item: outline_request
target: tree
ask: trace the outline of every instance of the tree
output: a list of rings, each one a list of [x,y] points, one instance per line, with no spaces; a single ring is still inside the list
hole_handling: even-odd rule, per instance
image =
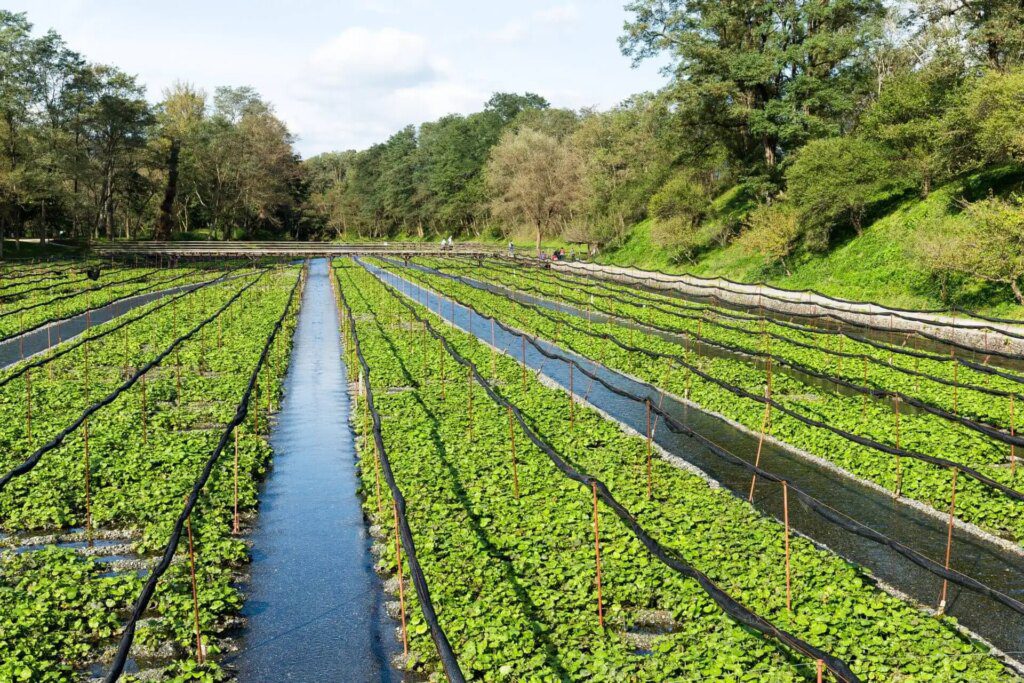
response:
[[[951,170],[944,138],[946,133],[944,115],[955,102],[963,81],[963,71],[956,65],[938,60],[919,70],[901,73],[890,77],[880,91],[877,99],[863,116],[860,131],[862,135],[878,142],[896,153],[924,195],[929,194],[934,183],[947,177]]]
[[[582,161],[569,143],[541,132],[526,128],[519,131],[507,131],[492,151],[486,169],[486,182],[492,198],[491,208],[494,215],[511,222],[526,222],[533,226],[538,254],[543,236],[551,233],[559,220],[566,220],[570,217],[572,208],[582,194]]]
[[[975,149],[962,153],[968,157],[976,154],[976,161],[984,163],[1010,163],[1024,164],[1024,67],[1006,72],[990,72],[977,79],[965,93],[963,108],[960,116],[954,118],[949,134],[957,136],[961,143],[965,142]]]
[[[549,108],[549,102],[540,95],[528,92],[523,94],[507,93],[498,92],[493,94],[485,105],[485,111],[496,113],[503,124],[511,123],[520,113],[530,110],[543,110]]]
[[[910,184],[893,159],[889,151],[877,143],[856,137],[819,139],[805,146],[796,157],[787,172],[788,195],[799,212],[801,224],[807,229],[809,246],[816,249],[823,249],[828,246],[834,228],[845,223],[853,227],[859,235],[862,231],[865,212],[870,205],[906,189]]]
[[[994,69],[1005,69],[1024,63],[1024,5],[1018,0],[917,0],[918,13],[924,26],[953,22],[955,35],[961,39],[966,38],[967,43],[976,59]]]
[[[884,14],[879,0],[855,0],[809,3],[787,0],[752,2],[720,2],[716,0],[635,0],[625,7],[633,16],[619,42],[624,53],[636,62],[665,53],[670,56],[676,98],[695,109],[703,123],[715,132],[737,162],[773,173],[782,153],[794,151],[807,140],[839,133],[844,120],[856,104],[863,72],[858,58],[863,47],[870,43],[877,20]]]
[[[917,250],[923,259],[934,271],[960,273],[985,281],[1009,285],[1018,304],[1024,304],[1022,281],[1024,277],[1024,202],[1020,196],[1007,200],[992,197],[966,205],[962,215],[948,217],[927,227],[927,233],[918,242]]]
[[[177,82],[172,88],[164,92],[164,99],[159,108],[158,119],[161,130],[161,137],[166,143],[166,168],[167,180],[154,235],[156,240],[166,240],[170,239],[174,223],[174,208],[178,192],[181,149],[183,144],[187,147],[187,154],[194,155],[200,140],[200,130],[205,118],[206,96],[204,92],[187,83]]]

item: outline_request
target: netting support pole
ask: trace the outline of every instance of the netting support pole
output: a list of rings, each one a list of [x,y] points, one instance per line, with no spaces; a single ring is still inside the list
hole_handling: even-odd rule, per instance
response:
[[[1015,428],[1015,399],[1014,394],[1010,394],[1009,399],[1009,424],[1011,437],[1016,435]],[[1015,481],[1016,467],[1017,467],[1015,449],[1015,444],[1010,444],[1010,450],[1011,478]]]
[[[525,392],[527,388],[527,376],[526,353],[526,340],[525,335],[521,335],[521,350],[522,372],[522,390]]]
[[[816,660],[816,683],[823,683],[824,665],[823,661],[819,659],[820,660]]]
[[[497,353],[496,349],[495,326],[494,318],[492,317],[490,321],[491,337],[491,375],[492,381],[496,379],[496,361]]]
[[[26,396],[25,412],[27,436],[30,445],[33,445],[32,426],[32,397],[31,374],[31,368],[27,368],[25,372]]]
[[[574,364],[571,360],[569,363],[569,400],[570,422],[570,431],[574,431],[575,420],[574,397]]]
[[[402,562],[401,543],[399,532],[397,501],[393,501],[394,532],[395,536],[395,545],[397,569],[400,603],[401,623],[403,646],[403,654],[408,657],[408,643],[406,619],[404,589],[404,582]]]
[[[518,501],[520,496],[518,474],[514,429],[514,420],[511,407],[507,408],[509,431],[511,459],[513,477],[513,482],[514,498]]]
[[[782,482],[783,502],[783,510],[785,533],[785,562],[786,584],[786,599],[787,611],[792,612],[791,572],[790,552],[790,530],[788,508],[788,487],[787,483],[784,479]]]
[[[651,401],[648,397],[645,401],[646,425],[646,466],[647,488],[647,499],[651,501],[653,488],[652,475],[652,447],[653,449],[652,439]]]
[[[190,564],[191,583],[194,613],[194,624],[196,643],[196,659],[198,664],[202,665],[205,659],[205,655],[202,641],[199,610],[195,552],[190,513],[186,520],[186,526],[189,546]]]
[[[146,374],[142,374],[140,378],[141,404],[141,417],[143,438],[144,444],[148,445],[148,412],[146,386]]]
[[[89,440],[89,418],[85,418],[83,425],[83,433],[84,449],[83,456],[85,501],[86,507],[86,517],[85,522],[87,541],[88,546],[92,548],[93,542],[91,507],[91,470]]]
[[[232,533],[236,534],[240,533],[238,504],[239,460],[239,431],[237,425],[234,431],[234,451],[233,474],[233,522]]]
[[[900,419],[900,399],[897,395],[894,399],[895,433],[895,446],[897,451],[901,448],[900,444],[901,440]],[[896,460],[897,476],[896,484],[893,495],[897,498],[901,497],[903,473],[901,456],[897,453],[895,456]]]
[[[604,628],[602,589],[602,578],[601,567],[599,526],[598,501],[596,481],[592,481],[593,519],[595,546],[596,584],[599,624],[600,628]]]
[[[948,570],[950,566],[952,539],[953,541],[953,527],[955,511],[956,489],[959,470],[954,467],[951,491],[951,499],[947,527],[947,543],[945,555],[945,568]],[[938,610],[939,614],[944,614],[947,605],[948,580],[944,578]]]
[[[467,367],[467,407],[469,426],[468,436],[471,441],[473,438],[474,421],[473,408],[473,377],[471,368]]]
[[[446,400],[445,381],[445,367],[444,360],[445,352],[442,344],[439,341],[439,354],[440,384],[441,392],[440,396],[442,401]]]

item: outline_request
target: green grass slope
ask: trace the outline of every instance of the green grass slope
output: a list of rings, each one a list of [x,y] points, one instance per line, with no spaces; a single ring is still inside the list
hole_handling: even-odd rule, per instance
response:
[[[1003,170],[969,177],[940,187],[925,198],[915,197],[906,199],[868,226],[861,235],[849,238],[823,254],[800,253],[788,260],[789,274],[780,266],[769,266],[761,255],[750,254],[735,243],[707,251],[694,263],[673,263],[670,253],[651,242],[649,222],[637,224],[620,246],[601,255],[600,262],[749,282],[765,282],[788,289],[812,289],[834,296],[908,308],[943,308],[951,304],[989,314],[1024,318],[1024,307],[1015,305],[1009,288],[962,280],[951,283],[949,303],[943,303],[940,284],[921,263],[914,250],[915,241],[929,238],[927,228],[932,221],[959,214],[959,201],[980,199],[990,191],[1002,195],[1021,190],[1024,178],[1020,170]]]

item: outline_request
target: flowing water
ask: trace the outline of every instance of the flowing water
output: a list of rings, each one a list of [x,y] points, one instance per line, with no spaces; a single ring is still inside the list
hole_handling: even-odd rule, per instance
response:
[[[225,662],[238,671],[239,681],[400,681],[402,676],[388,664],[396,652],[395,623],[386,616],[381,582],[373,570],[373,559],[358,496],[354,437],[348,423],[350,406],[345,366],[342,361],[338,317],[329,279],[329,264],[323,259],[312,262],[301,306],[284,391],[284,399],[271,436],[275,464],[263,489],[257,527],[252,535],[253,559],[243,614],[249,619],[241,651]]]
[[[761,467],[785,478],[842,513],[942,563],[947,537],[946,521],[924,513],[888,495],[799,456],[789,450],[766,442],[761,455]],[[943,581],[887,547],[860,537],[822,519],[812,511],[794,502],[788,512],[793,529],[828,547],[841,556],[864,567],[880,579],[923,604],[936,607]],[[956,527],[953,534],[951,567],[1019,600],[1024,600],[1024,557]],[[1017,660],[1024,656],[1024,617],[986,597],[950,584],[946,613]],[[655,441],[667,451],[695,465],[738,496],[746,500],[752,477],[746,469],[726,462],[689,437],[661,427],[655,429]],[[691,406],[665,396],[662,406],[672,417],[750,463],[754,459],[758,437]],[[485,341],[491,342],[490,321],[459,305],[452,307],[450,298],[430,292],[397,275],[364,263],[369,270],[413,299]],[[644,434],[647,416],[644,404],[617,395],[577,373],[574,390],[581,395],[586,391],[587,400],[619,421]],[[612,385],[651,400],[656,405],[662,400],[660,394],[629,378],[546,341],[543,346],[571,358]],[[567,389],[569,382],[568,363],[547,358],[527,343],[525,362]],[[760,482],[754,502],[756,508],[781,520],[782,513],[781,486]],[[521,338],[495,327],[495,345],[521,361]],[[560,309],[586,317],[585,313],[559,305]]]

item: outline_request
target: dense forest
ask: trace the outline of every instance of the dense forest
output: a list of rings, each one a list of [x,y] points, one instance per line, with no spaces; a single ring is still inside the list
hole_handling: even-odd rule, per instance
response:
[[[497,93],[477,112],[409,126],[365,150],[332,152],[303,161],[293,152],[291,134],[270,105],[249,87],[219,87],[211,96],[182,82],[151,106],[140,83],[115,67],[91,64],[52,32],[36,37],[25,15],[0,13],[0,229],[10,235],[133,238],[200,236],[216,238],[359,239],[408,237],[525,238],[557,238],[609,249],[622,242],[638,222],[645,222],[652,242],[678,264],[694,263],[710,250],[729,244],[764,257],[768,266],[785,272],[800,255],[821,253],[862,230],[897,201],[926,196],[947,182],[988,173],[998,179],[971,195],[957,195],[954,217],[944,216],[921,227],[914,254],[943,285],[967,276],[1008,288],[1024,303],[1024,211],[1016,194],[1024,165],[1024,6],[1014,0],[932,0],[887,4],[876,1],[719,3],[702,0],[637,0],[627,5],[620,49],[628,59],[668,59],[663,90],[635,95],[608,111],[555,109],[540,94]]]

